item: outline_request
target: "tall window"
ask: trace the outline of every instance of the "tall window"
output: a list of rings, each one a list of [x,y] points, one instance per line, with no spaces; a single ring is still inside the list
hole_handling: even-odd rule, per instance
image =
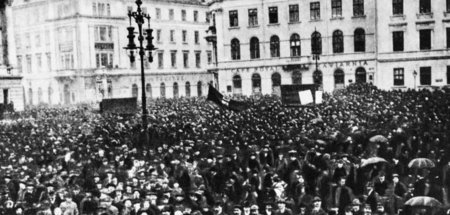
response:
[[[364,29],[359,28],[355,30],[354,35],[354,48],[355,52],[365,52],[365,33]]]
[[[160,96],[161,98],[165,98],[166,96],[166,90],[165,83],[161,83],[160,86]]]
[[[250,41],[250,57],[251,59],[255,59],[260,58],[259,41],[259,39],[255,37],[252,37]]]
[[[92,6],[93,6],[93,12],[94,16],[111,16],[111,8],[109,3],[100,3],[94,2]]]
[[[183,51],[183,64],[184,68],[188,68],[189,66],[189,52],[187,51]]]
[[[450,13],[450,0],[446,0],[446,12],[449,13]]]
[[[201,53],[200,51],[196,51],[195,54],[195,62],[196,68],[200,68],[201,66]]]
[[[310,5],[310,16],[311,20],[320,20],[320,2],[311,2]]]
[[[332,42],[333,40],[333,52],[336,53],[343,53],[344,51],[344,40],[342,31],[338,30],[337,30],[333,32],[333,37]]]
[[[170,30],[170,42],[175,42],[174,39],[175,30]]]
[[[112,26],[95,26],[94,37],[95,35],[95,41],[98,42],[112,42]]]
[[[19,68],[17,68],[19,72],[20,73],[24,72],[22,70],[22,56],[17,56],[17,67]]]
[[[137,98],[138,96],[138,88],[137,84],[133,84],[132,87],[132,97],[133,97]]]
[[[419,31],[420,35],[420,50],[427,50],[431,49],[431,30],[427,29],[425,30],[421,30]]]
[[[173,94],[174,98],[178,98],[179,96],[179,89],[178,84],[176,81],[173,85]]]
[[[447,48],[450,48],[450,28],[446,28],[446,38]]]
[[[173,9],[169,9],[169,20],[174,20],[174,10]]]
[[[229,17],[230,27],[235,27],[239,26],[238,17],[238,11],[236,10],[231,10],[233,11],[229,11]]]
[[[187,43],[187,32],[188,31],[184,30],[182,32],[182,41],[183,43]]]
[[[47,69],[49,72],[53,69],[52,68],[51,53],[47,52],[46,55]],[[19,63],[21,64],[21,62]],[[21,67],[21,65],[19,66]]]
[[[253,93],[261,93],[261,76],[258,74],[256,73],[252,75],[252,89]]]
[[[297,4],[293,5],[289,5],[289,22],[293,23],[295,22],[299,22],[299,5]]]
[[[161,19],[161,9],[160,8],[156,8],[156,19],[159,20]]]
[[[108,51],[104,50],[96,50],[96,64],[97,68],[103,68],[101,67],[112,68],[113,66],[113,52],[112,50]],[[71,58],[70,61],[73,61],[73,57],[69,57]],[[67,59],[67,55],[66,57],[66,61],[68,61]],[[73,68],[71,67],[66,67],[69,68]],[[72,64],[71,62],[70,64]]]
[[[48,89],[47,94],[48,92],[48,104],[52,104],[52,98],[53,90],[51,86],[49,86]]]
[[[145,90],[146,92],[146,97],[148,98],[152,98],[152,87],[150,83],[147,83],[146,86]]]
[[[249,16],[248,14],[249,18],[249,26],[257,26],[258,24],[258,20],[257,9],[250,9],[248,10]]]
[[[420,13],[431,13],[431,0],[420,0],[420,9],[419,7]]]
[[[301,85],[302,83],[302,73],[300,71],[296,70],[292,73],[292,84],[295,85]]]
[[[446,74],[447,78],[446,76],[447,80],[447,84],[450,84],[450,66],[447,66],[447,70]]]
[[[353,0],[353,15],[356,17],[360,16],[364,16],[364,0]]]
[[[199,44],[199,32],[198,31],[194,31],[194,40],[195,44]]]
[[[39,87],[38,90],[38,104],[42,104],[43,100],[43,92],[41,87]]]
[[[211,51],[207,51],[207,62],[209,66],[212,62],[212,52]]]
[[[431,72],[431,67],[420,67],[420,85],[431,85],[431,75],[432,77]]]
[[[397,31],[393,32],[393,51],[404,51],[404,32],[402,31]]]
[[[393,14],[396,15],[403,15],[403,0],[393,0]]]
[[[275,35],[270,38],[270,47],[271,57],[280,57],[280,41],[278,36]]]
[[[321,35],[318,31],[313,32],[313,33],[311,37],[311,46],[312,54],[321,54],[322,52],[322,40]]]
[[[170,52],[171,56],[171,66],[172,68],[176,68],[177,63],[176,60],[176,56],[177,52],[178,51],[174,50]]]
[[[40,54],[36,54],[36,61],[38,70],[41,70],[42,68],[42,55]]]
[[[27,69],[26,69],[28,73],[31,73],[32,71],[32,59],[31,55],[26,55],[26,65]]]
[[[240,76],[239,75],[235,75],[233,78],[233,88],[236,89],[241,89],[242,87],[242,80]]]
[[[403,86],[404,84],[404,68],[394,68],[394,86]]]
[[[193,13],[194,22],[198,22],[198,11],[195,10]]]
[[[269,23],[272,24],[278,23],[278,7],[269,7]]]
[[[164,68],[164,63],[163,52],[158,52],[158,68],[160,69]]]
[[[198,97],[202,96],[202,85],[203,85],[201,81],[200,80],[197,84],[197,96],[200,96]]]
[[[156,32],[156,40],[157,42],[161,42],[161,29],[157,29]]]
[[[186,21],[186,10],[183,10],[181,11],[182,21]]]
[[[334,74],[335,83],[336,87],[340,87],[344,85],[345,81],[345,75],[343,71],[339,69],[335,71]]]
[[[28,93],[29,105],[33,105],[33,92],[32,88],[29,88]]]
[[[239,60],[240,58],[240,43],[238,39],[234,38],[233,40],[232,38],[231,45],[231,56],[232,60]]]
[[[341,17],[342,15],[342,0],[332,0],[332,17]]]
[[[191,95],[191,91],[190,87],[191,89],[190,82],[186,82],[185,85],[185,91],[186,97],[190,97]]]
[[[301,47],[300,36],[297,34],[292,34],[290,38],[290,43],[291,57],[297,57],[301,56]]]

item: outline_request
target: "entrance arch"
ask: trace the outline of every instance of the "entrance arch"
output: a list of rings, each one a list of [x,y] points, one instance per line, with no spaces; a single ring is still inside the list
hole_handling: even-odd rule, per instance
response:
[[[366,83],[367,81],[367,75],[366,70],[362,67],[360,67],[356,69],[355,77],[356,83]]]

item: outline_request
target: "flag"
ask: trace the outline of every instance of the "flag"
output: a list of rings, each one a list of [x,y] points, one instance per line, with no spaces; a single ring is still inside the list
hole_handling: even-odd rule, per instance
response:
[[[215,103],[221,107],[224,107],[231,110],[239,112],[248,108],[248,106],[246,103],[239,101],[224,98],[224,96],[211,85],[209,85],[209,89],[207,99]]]

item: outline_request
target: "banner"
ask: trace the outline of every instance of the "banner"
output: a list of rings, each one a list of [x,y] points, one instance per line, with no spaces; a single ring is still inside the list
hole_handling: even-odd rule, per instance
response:
[[[323,91],[316,91],[315,94],[315,104],[319,104],[323,103]]]
[[[301,105],[305,105],[309,104],[314,103],[314,100],[312,95],[311,90],[306,90],[302,91],[299,91],[299,96]]]

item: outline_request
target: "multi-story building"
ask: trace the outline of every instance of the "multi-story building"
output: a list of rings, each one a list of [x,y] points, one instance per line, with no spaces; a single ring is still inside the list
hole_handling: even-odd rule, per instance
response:
[[[139,57],[135,63],[130,63],[129,53],[122,47],[127,47],[127,28],[130,24],[127,14],[129,10],[136,10],[135,0],[84,0],[80,1],[66,0],[15,0],[12,6],[14,23],[15,53],[15,61],[24,78],[23,83],[25,89],[26,103],[33,105],[45,103],[50,104],[68,104],[99,101],[103,98],[134,97],[140,98],[140,90],[145,88],[148,98],[204,95],[208,84],[212,79],[212,74],[207,72],[208,64],[211,64],[212,57],[210,45],[203,39],[208,25],[208,6],[197,0],[144,0],[143,10],[151,16],[151,26],[154,30],[155,46],[159,49],[153,52],[154,63],[145,62],[145,72],[146,86],[141,87]]]
[[[425,87],[433,85],[448,85],[449,45],[449,0],[413,0],[408,2],[401,0],[317,0],[303,1],[281,0],[249,0],[244,2],[236,0],[212,1],[210,7],[212,16],[209,39],[215,43],[213,53],[217,53],[217,64],[216,75],[221,92],[231,94],[278,94],[280,84],[318,84],[327,92],[355,82],[370,82],[384,89],[395,89],[399,87],[414,87],[414,70],[416,70],[418,82],[417,86]]]
[[[10,65],[9,56],[9,52],[10,48],[8,40],[13,37],[9,34],[11,26],[9,18],[11,14],[10,1],[2,1],[0,4],[0,119],[2,114],[2,111],[7,105],[8,109],[13,108],[20,111],[24,109],[24,102],[22,82],[22,77],[17,74],[17,70]]]

